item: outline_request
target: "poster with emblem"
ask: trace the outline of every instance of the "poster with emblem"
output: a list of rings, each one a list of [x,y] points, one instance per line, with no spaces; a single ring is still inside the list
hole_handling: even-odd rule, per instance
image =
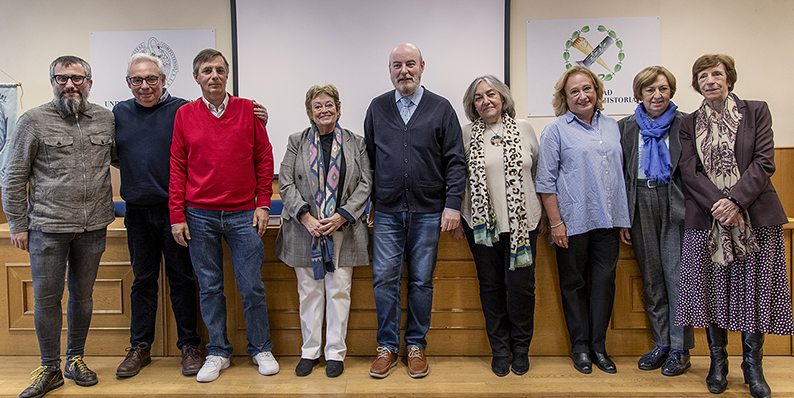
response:
[[[534,20],[527,21],[527,116],[555,116],[551,102],[556,82],[567,69],[573,66],[585,66],[595,73],[605,85],[604,112],[611,115],[631,114],[636,106],[632,86],[634,76],[645,67],[660,64],[660,17],[633,17],[629,18],[605,18]]]
[[[131,56],[136,53],[146,53],[156,56],[162,61],[166,78],[165,87],[171,95],[191,100],[201,97],[201,91],[192,76],[192,61],[196,54],[203,49],[215,47],[215,31],[211,29],[204,30],[170,30],[90,32],[90,48],[93,86],[90,95],[90,101],[111,109],[118,102],[132,98],[132,94],[126,82],[127,64]],[[224,54],[228,57],[232,54]]]

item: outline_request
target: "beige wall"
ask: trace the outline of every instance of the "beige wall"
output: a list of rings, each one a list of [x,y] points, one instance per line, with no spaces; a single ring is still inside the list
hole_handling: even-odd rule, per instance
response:
[[[611,0],[605,1],[569,0],[564,2],[544,0],[512,0],[511,45],[511,84],[518,114],[526,115],[527,101],[526,56],[526,20],[538,19],[659,16],[661,21],[661,63],[676,76],[678,89],[674,101],[682,111],[691,112],[699,106],[702,99],[691,87],[691,66],[696,58],[706,53],[727,53],[736,59],[738,77],[735,92],[740,98],[764,100],[768,102],[773,116],[776,146],[794,146],[794,112],[792,112],[789,92],[784,81],[787,75],[788,65],[794,64],[794,51],[788,41],[794,15],[794,0]],[[551,118],[534,117],[530,120],[538,135]]]
[[[777,146],[794,146],[794,112],[790,112],[787,66],[794,64],[794,52],[789,41],[794,11],[794,0],[607,0],[598,2],[587,0],[513,0],[511,35],[511,81],[519,115],[526,114],[526,20],[533,19],[651,16],[661,16],[661,62],[679,78],[679,90],[674,100],[684,112],[693,110],[700,104],[700,97],[688,86],[691,64],[698,56],[708,52],[725,52],[735,57],[739,76],[735,92],[742,98],[768,100],[774,118]],[[52,59],[67,52],[89,59],[89,31],[180,29],[216,29],[216,48],[231,55],[231,28],[229,2],[220,0],[174,0],[164,1],[142,0],[134,2],[87,0],[66,3],[50,0],[21,1],[15,0],[0,0],[0,7],[4,20],[0,27],[0,68],[21,82],[25,91],[22,101],[23,111],[50,100],[51,88],[47,79],[47,68]],[[531,122],[539,135],[549,118],[532,118]],[[9,81],[1,73],[0,81]],[[145,10],[158,10],[153,15]],[[483,71],[483,73],[497,73],[501,71]]]

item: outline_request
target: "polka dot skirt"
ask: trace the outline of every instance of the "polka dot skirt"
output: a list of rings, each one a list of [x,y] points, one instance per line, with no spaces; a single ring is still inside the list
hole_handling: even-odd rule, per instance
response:
[[[794,322],[792,318],[792,301],[787,278],[784,237],[782,226],[755,227],[755,234],[760,250],[745,261],[736,261],[726,266],[713,264],[708,246],[711,231],[691,229],[685,230],[682,249],[680,299],[676,319],[676,326],[691,325],[697,327],[707,327],[710,323],[732,331],[758,332],[785,335],[794,335]]]

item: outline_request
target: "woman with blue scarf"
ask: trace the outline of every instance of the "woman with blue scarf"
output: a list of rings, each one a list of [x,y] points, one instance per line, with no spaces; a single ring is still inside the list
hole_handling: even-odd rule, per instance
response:
[[[326,373],[327,377],[337,377],[344,371],[343,361],[347,351],[345,340],[348,320],[353,267],[369,264],[368,246],[369,234],[366,220],[365,207],[372,187],[372,174],[363,137],[341,128],[339,122],[341,104],[336,86],[313,86],[307,91],[305,103],[307,115],[312,123],[310,127],[289,137],[288,148],[280,167],[279,178],[279,191],[284,206],[281,216],[283,221],[275,243],[275,253],[280,260],[295,269],[298,283],[301,329],[303,341],[301,358],[295,370],[297,376],[308,376],[320,361],[323,319],[326,324],[325,347]]]
[[[676,376],[684,373],[690,366],[689,349],[694,347],[693,326],[675,326],[675,316],[678,305],[681,264],[681,248],[685,207],[684,186],[677,166],[681,153],[678,131],[684,115],[671,100],[676,92],[676,80],[672,73],[662,66],[652,66],[644,69],[635,76],[633,84],[634,96],[640,102],[632,115],[619,121],[623,151],[623,168],[632,228],[621,229],[621,241],[633,247],[643,282],[645,309],[653,335],[654,348],[639,359],[638,366],[640,370],[652,370],[660,368],[663,375]]]

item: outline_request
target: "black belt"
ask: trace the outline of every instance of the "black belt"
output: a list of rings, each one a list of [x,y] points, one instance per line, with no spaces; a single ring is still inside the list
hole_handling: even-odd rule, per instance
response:
[[[638,186],[641,186],[649,188],[655,188],[658,186],[662,186],[667,184],[665,183],[659,183],[657,180],[653,179],[638,179]]]

